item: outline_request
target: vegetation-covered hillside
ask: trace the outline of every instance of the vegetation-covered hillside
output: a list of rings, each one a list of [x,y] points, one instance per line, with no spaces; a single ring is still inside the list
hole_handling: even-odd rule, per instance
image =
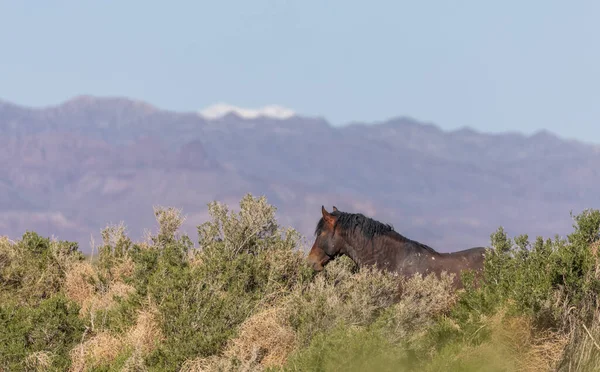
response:
[[[482,286],[455,293],[450,290],[452,277],[416,277],[405,280],[371,269],[358,270],[349,259],[337,259],[318,275],[306,266],[296,230],[280,228],[275,219],[275,209],[263,198],[245,196],[236,214],[218,202],[209,204],[210,221],[198,227],[198,242],[177,233],[184,217],[174,208],[156,208],[157,229],[142,241],[132,242],[121,225],[106,227],[102,242],[91,257],[83,257],[75,243],[54,240],[29,231],[18,242],[0,237],[0,370],[145,371],[249,371],[272,370],[307,371],[539,371],[550,370],[583,371],[600,369],[600,264],[598,260],[600,211],[590,209],[575,217],[574,231],[567,237],[529,242],[527,235],[509,238],[501,228],[492,235]]]

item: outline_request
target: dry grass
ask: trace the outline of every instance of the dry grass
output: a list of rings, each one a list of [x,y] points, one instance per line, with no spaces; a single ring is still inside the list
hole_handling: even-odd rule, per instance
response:
[[[487,341],[475,346],[465,346],[449,360],[452,367],[463,366],[477,367],[483,370],[504,371],[519,371],[530,372],[555,371],[562,358],[565,347],[569,340],[567,336],[558,332],[539,332],[534,328],[531,318],[526,316],[507,316],[504,309],[487,318],[483,317],[483,325],[471,336],[475,337],[476,333],[487,331],[491,335]],[[443,365],[448,368],[448,364]]]
[[[147,371],[148,369],[145,363],[143,356],[138,352],[134,351],[130,357],[123,363],[123,367],[121,368],[121,372],[140,372]]]
[[[66,273],[64,287],[67,297],[82,306],[95,295],[96,290],[94,285],[89,281],[97,282],[98,280],[96,269],[89,261],[85,261],[74,264]]]
[[[151,308],[138,311],[138,316],[135,325],[126,333],[126,342],[139,354],[146,355],[152,352],[164,339],[157,318],[157,310],[153,307],[149,307]]]
[[[52,353],[44,351],[40,351],[38,352],[34,352],[28,355],[24,361],[24,365],[28,371],[46,371],[50,369],[52,362],[53,357]]]
[[[213,356],[206,358],[202,358],[186,361],[182,366],[179,372],[246,372],[251,372],[260,371],[263,369],[258,365],[240,365],[229,359],[217,356]]]
[[[519,364],[520,370],[527,371],[547,371],[556,370],[562,359],[566,345],[567,345],[569,340],[568,336],[555,332],[551,332],[547,331],[540,334],[536,334],[529,347]]]
[[[557,365],[561,361],[564,349],[569,340],[568,336],[560,333],[547,330],[543,331],[539,331],[534,328],[530,317],[520,316],[505,317],[503,311],[493,317],[491,321],[492,333],[491,345],[501,345],[509,351],[509,355],[514,355],[514,361],[519,371],[535,372],[540,371],[551,371],[556,370]]]
[[[593,318],[589,325],[577,319],[575,315],[571,315],[572,319],[568,342],[566,346],[561,365],[561,370],[574,371],[593,371],[600,370],[600,309],[596,308],[593,312]],[[590,312],[593,310],[583,311]]]
[[[71,371],[83,371],[109,365],[121,354],[125,351],[131,351],[131,356],[125,361],[123,371],[138,371],[146,369],[143,358],[154,350],[164,338],[160,330],[159,325],[156,319],[156,308],[152,307],[139,311],[135,325],[124,334],[115,335],[106,331],[102,331],[79,344],[71,350],[71,360],[72,362]]]
[[[252,363],[256,362],[266,367],[277,366],[282,366],[286,361],[288,356],[294,349],[296,345],[296,334],[287,321],[286,309],[282,307],[272,307],[250,317],[241,325],[238,337],[232,340],[225,354],[227,356],[234,357],[245,363]]]
[[[107,311],[117,304],[115,298],[125,298],[135,291],[135,288],[122,282],[115,282],[110,285],[107,291],[97,293],[93,296],[86,299],[82,305],[80,312],[82,316],[88,315],[94,317],[97,312]]]
[[[64,286],[67,297],[80,305],[80,316],[90,315],[93,317],[95,312],[108,310],[116,304],[116,297],[125,298],[136,290],[131,286],[124,283],[123,279],[132,275],[134,268],[134,263],[129,259],[127,259],[114,267],[113,280],[106,289],[99,286],[99,268],[88,261],[79,262],[72,265],[66,273],[65,282]]]
[[[186,361],[180,370],[187,372],[216,371],[261,371],[265,368],[283,366],[287,360],[288,356],[293,352],[296,346],[296,334],[288,323],[285,307],[270,307],[265,310],[257,313],[246,320],[240,327],[238,336],[230,341],[222,355]]]
[[[114,361],[123,350],[124,343],[121,338],[113,335],[108,332],[101,332],[80,344],[71,350],[71,360],[72,364],[70,370],[78,372],[96,368],[107,365]]]
[[[111,273],[113,277],[113,281],[119,281],[123,282],[126,278],[130,278],[134,274],[135,268],[135,264],[130,257],[126,257],[123,261],[117,264],[111,269]]]

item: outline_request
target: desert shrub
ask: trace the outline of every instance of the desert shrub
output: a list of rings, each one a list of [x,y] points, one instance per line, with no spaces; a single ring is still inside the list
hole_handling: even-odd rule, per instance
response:
[[[36,366],[50,366],[55,370],[66,370],[70,364],[69,353],[71,349],[81,338],[84,328],[83,321],[78,317],[79,307],[60,293],[49,298],[41,300],[36,306],[24,306],[18,303],[1,303],[0,308],[0,368],[8,370],[23,370],[27,364],[30,368]]]
[[[505,307],[512,316],[527,316],[531,318],[531,326],[536,334],[556,333],[560,339],[568,338],[568,342],[562,344],[564,351],[559,366],[573,366],[597,363],[597,345],[590,347],[598,333],[594,334],[589,329],[599,332],[593,325],[598,313],[599,305],[598,297],[600,281],[598,258],[596,247],[600,238],[600,210],[586,210],[574,218],[574,231],[565,238],[544,239],[538,237],[532,246],[525,234],[511,240],[501,228],[491,236],[492,249],[486,260],[482,286],[477,289],[471,288],[461,296],[453,314],[462,329],[453,335],[464,340],[467,334],[483,329],[468,341],[475,344],[489,340],[490,334],[483,320]]]
[[[398,283],[392,275],[371,269],[357,270],[351,260],[345,257],[341,257],[328,264],[323,272],[316,276],[314,280],[306,285],[296,287],[287,299],[285,305],[289,310],[289,320],[292,327],[297,332],[299,345],[304,347],[318,333],[335,327],[341,321],[354,325],[364,325],[372,323],[377,316],[388,306],[393,302],[395,293],[398,289]]]
[[[179,368],[185,360],[209,357],[222,351],[229,340],[237,334],[239,326],[257,310],[289,292],[297,284],[307,280],[312,273],[307,268],[303,270],[302,253],[295,251],[299,235],[293,230],[283,230],[276,224],[274,207],[267,204],[265,198],[255,198],[248,195],[241,200],[239,213],[230,212],[226,206],[218,203],[210,203],[209,209],[212,219],[199,227],[200,248],[196,250],[186,236],[179,237],[175,235],[181,217],[175,212],[157,212],[164,219],[159,221],[159,234],[153,238],[153,243],[146,247],[134,247],[133,255],[136,266],[134,281],[138,293],[147,294],[158,307],[161,330],[166,340],[148,356],[148,364],[163,369]]]
[[[427,354],[437,344],[443,344],[443,339],[455,331],[455,327],[440,327],[440,324],[448,325],[452,322],[444,324],[445,316],[449,315],[456,301],[456,294],[452,289],[454,277],[443,272],[439,278],[433,273],[425,276],[418,274],[410,278],[402,279],[402,295],[398,301],[386,308],[377,321],[391,341],[403,344],[406,349],[416,353]]]
[[[133,281],[135,266],[131,253],[133,244],[125,234],[125,225],[110,225],[102,230],[103,243],[98,249],[98,254],[93,261],[91,259],[78,262],[72,265],[65,274],[64,291],[69,298],[80,305],[80,317],[85,320],[90,332],[88,336],[92,337],[101,332],[123,333],[134,324],[136,312],[140,309],[143,304],[142,297],[138,296]]]
[[[553,240],[544,240],[540,237],[531,245],[526,234],[511,240],[501,228],[491,236],[492,250],[486,259],[483,285],[478,291],[468,291],[462,299],[463,303],[471,308],[488,314],[510,299],[515,311],[534,315],[542,322],[549,322],[554,326],[558,326],[560,314],[553,311],[561,309],[549,303],[554,297],[555,291],[560,291],[570,306],[578,307],[586,301],[596,301],[600,283],[599,278],[596,274],[597,258],[590,248],[599,239],[600,221],[600,210],[587,210],[575,218],[574,232],[565,239],[557,237]]]
[[[42,237],[33,232],[26,232],[18,242],[11,242],[6,239],[0,240],[0,301],[5,298],[13,300],[17,297],[20,302],[34,304],[53,295],[61,290],[65,278],[65,274],[72,263],[83,260],[83,255],[79,252],[77,243],[65,241],[58,241]]]
[[[78,318],[79,306],[64,296],[64,286],[67,274],[71,267],[81,262],[83,256],[79,251],[76,243],[45,238],[33,232],[26,232],[19,241],[13,242],[5,238],[0,239],[0,368],[11,370],[32,369],[60,369],[69,366],[68,354],[70,349],[80,338],[84,328],[83,322]]]
[[[111,224],[104,228],[101,233],[103,244],[98,248],[99,256],[98,258],[100,267],[110,272],[113,267],[122,260],[127,259],[129,251],[130,251],[133,245],[132,241],[126,234],[126,226],[122,223],[116,224]]]

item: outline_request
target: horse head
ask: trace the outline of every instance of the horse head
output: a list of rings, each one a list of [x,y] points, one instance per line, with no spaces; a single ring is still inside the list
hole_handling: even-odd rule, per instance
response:
[[[347,244],[340,234],[336,234],[336,223],[340,213],[334,205],[333,209],[333,213],[329,213],[322,205],[322,217],[319,222],[315,231],[315,235],[316,237],[307,259],[310,266],[316,271],[321,271],[328,262],[344,252],[344,249]]]

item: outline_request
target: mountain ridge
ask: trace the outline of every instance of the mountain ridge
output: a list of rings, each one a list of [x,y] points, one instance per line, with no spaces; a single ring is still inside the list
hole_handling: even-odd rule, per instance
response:
[[[489,136],[516,136],[530,138],[538,136],[556,137],[562,141],[573,142],[600,148],[600,143],[561,136],[556,133],[544,128],[538,129],[529,134],[515,130],[511,130],[495,132],[478,130],[469,126],[464,126],[447,130],[432,122],[424,121],[405,115],[395,115],[382,120],[360,121],[353,121],[337,124],[333,124],[323,117],[306,115],[295,111],[293,116],[287,118],[259,117],[248,118],[238,115],[234,112],[229,112],[225,115],[232,115],[242,120],[275,120],[283,123],[296,118],[307,120],[323,121],[333,128],[343,128],[355,125],[370,126],[386,125],[397,121],[406,122],[412,122],[423,127],[433,127],[447,134],[459,134],[463,132]],[[223,118],[208,119],[199,114],[203,110],[175,110],[164,108],[141,99],[134,99],[126,96],[116,95],[105,95],[79,94],[54,104],[33,106],[15,103],[7,99],[0,98],[0,105],[9,106],[15,109],[30,111],[43,111],[64,108],[70,106],[81,106],[81,104],[105,104],[114,103],[140,107],[158,113],[166,113],[180,115],[198,116],[200,120],[210,121],[218,121]],[[276,107],[287,108],[274,104],[267,104],[262,107]],[[227,106],[244,109],[234,105],[223,104]],[[258,111],[261,109],[245,109]]]
[[[284,119],[225,116],[215,120],[206,120],[193,111],[174,112],[134,99],[80,95],[50,108],[29,108],[0,101],[0,189],[6,197],[0,198],[0,232],[15,236],[30,228],[47,235],[59,233],[63,239],[77,240],[85,251],[90,234],[97,234],[106,223],[124,220],[135,236],[141,236],[142,229],[154,226],[152,205],[173,205],[190,214],[183,231],[195,235],[195,226],[206,218],[206,203],[217,199],[234,207],[245,192],[266,196],[278,209],[279,221],[296,228],[310,239],[322,205],[335,205],[342,210],[365,213],[396,226],[403,234],[444,251],[489,244],[489,236],[500,224],[517,233],[551,234],[570,230],[569,212],[597,205],[600,200],[592,188],[600,179],[596,166],[600,160],[599,145],[565,139],[545,130],[530,135],[508,132],[498,134],[482,132],[469,128],[449,130],[405,116],[397,116],[384,121],[335,126],[323,118],[296,116]]]

